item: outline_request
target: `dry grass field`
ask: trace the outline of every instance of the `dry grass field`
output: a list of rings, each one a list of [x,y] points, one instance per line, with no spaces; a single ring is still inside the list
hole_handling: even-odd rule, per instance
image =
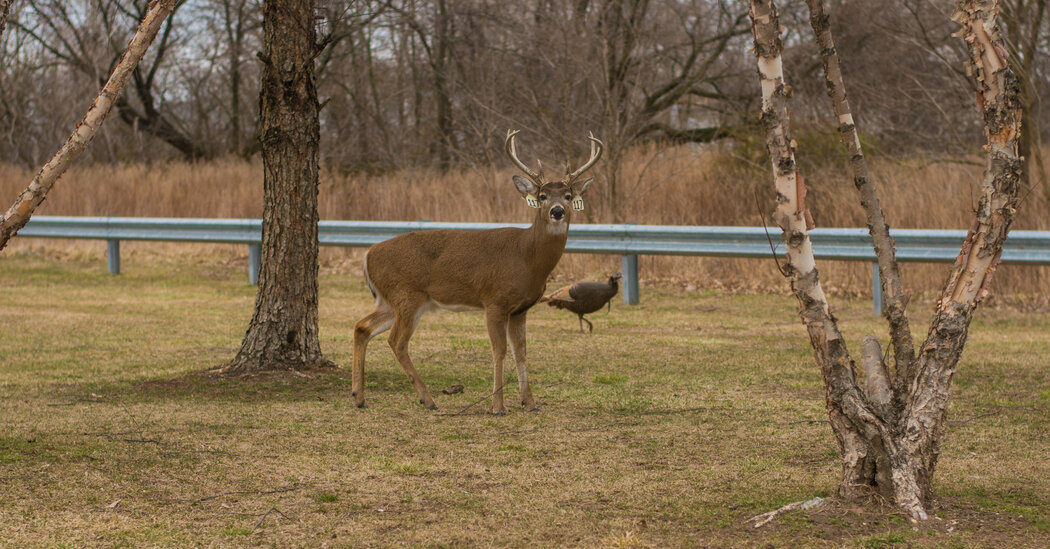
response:
[[[949,427],[935,481],[938,497],[931,520],[914,527],[886,506],[858,507],[834,503],[816,511],[789,514],[757,530],[746,519],[793,501],[831,495],[838,479],[837,448],[827,424],[820,378],[790,298],[781,293],[749,294],[666,285],[644,288],[641,305],[596,314],[594,335],[579,335],[574,316],[540,306],[529,316],[530,375],[542,412],[489,416],[484,400],[490,389],[490,352],[480,315],[441,313],[426,317],[412,343],[419,370],[439,402],[438,412],[423,410],[381,336],[372,344],[367,374],[368,409],[353,408],[348,370],[352,325],[371,305],[361,277],[329,270],[320,279],[322,348],[342,369],[231,380],[213,377],[206,371],[233,357],[251,313],[255,289],[246,283],[243,261],[142,255],[120,277],[108,276],[97,258],[43,253],[24,247],[0,255],[0,546],[184,547],[188,546],[417,547],[1046,547],[1050,532],[1050,372],[1050,313],[991,307],[979,311],[954,383]],[[865,333],[883,333],[866,299],[841,298],[835,304],[853,347]],[[922,331],[929,303],[915,303],[913,326]],[[443,395],[441,388],[464,384],[461,394]]]
[[[624,164],[625,197],[621,220],[642,224],[759,226],[772,204],[768,159],[761,146],[738,145],[734,147],[660,149],[650,146],[633,150]],[[197,164],[177,163],[77,166],[61,179],[37,213],[43,215],[131,216],[244,218],[261,216],[262,172],[260,164],[228,160]],[[382,175],[322,173],[319,204],[321,219],[528,222],[532,214],[509,181],[513,172],[507,160],[497,156],[496,164],[442,174],[409,170]],[[967,229],[979,196],[982,165],[981,158],[901,158],[873,155],[871,168],[881,187],[880,195],[891,227]],[[779,291],[786,285],[771,261],[648,256],[639,259],[643,282],[684,288]],[[864,220],[851,180],[841,165],[806,165],[807,151],[823,151],[823,157],[839,158],[836,136],[800,137],[800,159],[810,190],[808,199],[818,227],[864,227]],[[139,253],[184,261],[244,261],[248,253],[244,246],[149,243],[123,243],[122,250],[129,268]],[[1048,308],[1050,267],[1011,267],[998,270],[994,283],[996,296]],[[821,265],[822,280],[833,295],[870,295],[871,267],[865,263],[826,262]],[[10,249],[65,254],[73,258],[103,258],[105,243],[15,239]],[[619,259],[611,256],[566,255],[555,274],[560,278],[599,277],[619,269]],[[1050,229],[1050,206],[1040,188],[1025,191],[1014,229]],[[917,294],[938,291],[948,273],[946,265],[910,264],[902,265],[907,290]],[[0,203],[9,205],[31,179],[31,170],[0,164]],[[360,270],[360,249],[323,249],[322,268],[350,275]],[[607,190],[599,178],[587,194],[586,222],[612,222]],[[1043,155],[1050,166],[1049,149]]]

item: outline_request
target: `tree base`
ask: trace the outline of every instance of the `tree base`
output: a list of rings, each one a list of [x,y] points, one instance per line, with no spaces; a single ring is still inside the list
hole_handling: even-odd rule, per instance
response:
[[[268,357],[246,357],[238,356],[233,360],[217,369],[216,375],[233,378],[250,376],[261,373],[289,371],[302,372],[317,370],[330,370],[338,368],[337,364],[322,357],[304,360],[292,360]]]

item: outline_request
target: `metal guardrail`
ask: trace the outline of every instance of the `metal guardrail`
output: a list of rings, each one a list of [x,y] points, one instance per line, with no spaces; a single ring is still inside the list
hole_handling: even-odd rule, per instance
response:
[[[620,224],[579,224],[571,226],[565,252],[622,255],[622,291],[624,304],[639,303],[637,255],[686,255],[728,257],[770,257],[771,251],[766,230],[759,227],[672,226]],[[23,237],[98,239],[107,241],[107,260],[109,271],[115,275],[120,273],[119,242],[124,240],[181,241],[247,244],[249,248],[249,281],[257,284],[259,270],[262,223],[260,219],[217,219],[35,216],[18,234]],[[342,221],[320,221],[319,226],[319,244],[325,246],[366,247],[406,232],[435,229],[481,230],[511,226],[525,228],[528,224],[475,223]],[[811,233],[815,258],[829,260],[864,261],[873,263],[873,311],[881,315],[882,302],[881,287],[871,239],[865,228],[814,229]],[[890,231],[895,240],[898,260],[904,262],[954,262],[967,232],[962,230],[931,230],[898,229]],[[1010,231],[1001,259],[1006,263],[1050,265],[1050,231]],[[784,252],[779,233],[772,229],[769,234],[779,255]]]

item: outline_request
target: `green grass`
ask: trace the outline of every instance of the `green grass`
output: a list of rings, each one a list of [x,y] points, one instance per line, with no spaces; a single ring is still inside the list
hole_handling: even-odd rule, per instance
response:
[[[889,508],[835,504],[821,510],[789,514],[756,531],[745,519],[793,501],[834,494],[839,478],[838,447],[825,419],[823,387],[792,299],[784,295],[731,295],[714,291],[692,292],[643,286],[641,305],[595,314],[595,333],[580,335],[574,315],[539,306],[529,317],[530,379],[541,413],[513,409],[504,418],[487,415],[492,356],[480,314],[441,312],[425,317],[412,343],[412,354],[440,409],[424,411],[381,335],[370,347],[366,373],[366,409],[353,407],[348,370],[353,323],[370,309],[371,299],[359,276],[322,274],[320,310],[322,349],[341,369],[230,380],[205,373],[234,356],[250,317],[256,289],[246,284],[242,265],[180,265],[158,260],[126,260],[122,276],[108,276],[100,263],[62,263],[22,253],[0,257],[0,538],[13,546],[176,546],[233,545],[641,547],[716,546],[939,547],[1044,546],[1050,520],[1050,440],[1047,436],[1050,407],[1050,315],[999,309],[979,310],[955,379],[949,425],[935,479],[935,517],[915,528]],[[866,299],[832,300],[853,349],[866,333],[885,333]],[[917,300],[912,321],[920,338],[931,307]],[[517,380],[507,367],[507,404],[516,403]],[[445,396],[442,387],[464,384],[464,392]]]

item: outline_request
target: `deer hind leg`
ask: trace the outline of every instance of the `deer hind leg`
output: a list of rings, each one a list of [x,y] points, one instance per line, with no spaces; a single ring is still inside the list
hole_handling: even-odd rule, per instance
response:
[[[492,348],[494,362],[493,395],[492,414],[502,415],[506,413],[503,395],[503,384],[504,380],[503,365],[507,350],[508,315],[500,310],[489,308],[486,312],[486,322]]]
[[[390,328],[394,319],[394,311],[384,302],[380,302],[374,311],[357,322],[354,332],[354,348],[352,372],[352,393],[357,407],[361,408],[365,406],[364,399],[364,368],[367,345],[372,338],[384,332]]]
[[[518,373],[519,393],[523,408],[529,411],[539,411],[532,394],[528,378],[526,364],[526,313],[510,316],[507,328],[507,332],[511,345]]]
[[[424,311],[425,298],[399,305],[395,311],[395,317],[388,341],[396,357],[409,377],[417,393],[419,400],[427,409],[436,410],[437,406],[413,364],[408,351],[408,344]]]

